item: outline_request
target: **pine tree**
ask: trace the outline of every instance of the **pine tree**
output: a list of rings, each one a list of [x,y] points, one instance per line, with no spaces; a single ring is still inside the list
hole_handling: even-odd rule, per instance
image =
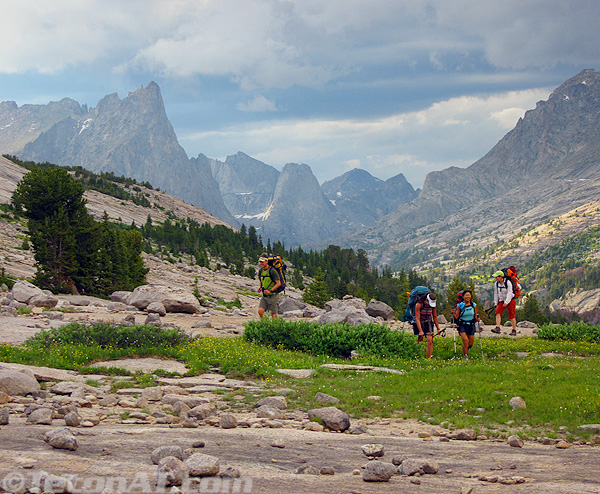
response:
[[[332,298],[327,291],[327,285],[325,282],[325,277],[321,269],[319,267],[315,277],[315,281],[308,286],[302,297],[304,302],[308,303],[317,307],[324,308],[326,302]]]

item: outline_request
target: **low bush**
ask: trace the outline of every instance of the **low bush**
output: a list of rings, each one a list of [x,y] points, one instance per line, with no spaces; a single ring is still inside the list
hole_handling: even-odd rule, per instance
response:
[[[329,324],[321,325],[317,323],[305,322],[288,322],[278,319],[251,321],[245,325],[244,338],[248,341],[271,347],[276,347],[339,358],[348,358],[353,350],[363,355],[376,355],[384,357],[396,357],[406,359],[413,359],[419,357],[419,348],[415,338],[397,331],[392,330],[386,326],[375,324],[362,325],[351,327],[346,324]]]
[[[25,342],[25,346],[47,348],[58,345],[73,345],[96,346],[103,348],[155,347],[172,346],[188,343],[191,338],[181,329],[164,329],[153,326],[134,326],[128,327],[117,325],[104,324],[84,325],[75,322],[65,326],[48,330],[43,330]]]
[[[600,342],[600,326],[594,326],[581,322],[575,322],[573,323],[560,325],[556,326],[549,324],[541,326],[537,333],[538,337],[542,339],[549,340],[578,341]]]

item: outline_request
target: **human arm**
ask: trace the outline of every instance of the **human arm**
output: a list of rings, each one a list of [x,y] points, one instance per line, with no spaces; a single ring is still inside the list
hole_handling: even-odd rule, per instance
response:
[[[437,308],[434,307],[433,310],[433,314],[432,312],[434,324],[438,331],[438,333],[440,332],[440,328],[437,313]]]
[[[415,307],[415,320],[419,333],[419,335],[424,335],[423,329],[422,328],[420,319],[421,309],[421,304],[416,302]]]

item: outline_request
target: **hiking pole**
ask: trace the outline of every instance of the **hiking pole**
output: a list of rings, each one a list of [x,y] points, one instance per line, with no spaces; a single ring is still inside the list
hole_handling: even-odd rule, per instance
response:
[[[454,350],[454,358],[456,358],[457,347],[456,346],[456,325],[454,321],[454,316],[452,316],[451,321],[451,325],[453,329]]]
[[[479,336],[481,352],[482,360],[484,359],[484,356],[482,342],[482,337],[481,332],[482,334],[482,327],[481,329],[482,322],[480,321],[477,322],[478,328]]]

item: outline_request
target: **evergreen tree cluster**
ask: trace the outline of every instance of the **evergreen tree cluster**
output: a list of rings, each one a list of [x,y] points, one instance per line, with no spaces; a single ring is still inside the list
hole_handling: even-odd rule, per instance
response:
[[[87,170],[80,166],[59,166],[48,162],[38,163],[31,161],[23,161],[16,157],[8,155],[4,155],[4,157],[29,170],[40,168],[46,169],[53,168],[59,168],[73,172],[73,176],[83,184],[86,189],[95,190],[103,194],[123,200],[129,200],[143,207],[153,207],[148,199],[143,193],[136,180],[128,177],[121,176],[117,176],[112,172],[103,172],[96,174]],[[152,190],[153,188],[151,184],[147,182],[141,182],[139,185]],[[121,186],[132,187],[135,193],[130,193]]]
[[[142,235],[135,231],[119,230],[111,226],[106,215],[103,222],[97,223],[87,211],[83,197],[84,187],[80,182],[72,178],[65,169],[55,167],[35,168],[23,177],[12,196],[12,203],[28,220],[28,226],[36,262],[35,282],[38,286],[60,293],[86,293],[106,296],[116,290],[130,290],[144,283],[147,270],[140,255],[143,247]]]

